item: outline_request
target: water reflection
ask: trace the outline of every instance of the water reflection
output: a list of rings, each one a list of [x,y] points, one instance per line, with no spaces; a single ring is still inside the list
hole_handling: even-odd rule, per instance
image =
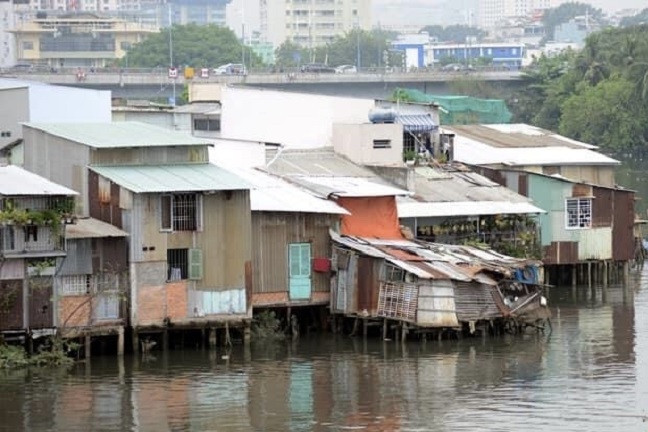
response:
[[[555,289],[549,294],[553,309],[553,334],[528,334],[522,337],[398,343],[327,336],[272,346],[237,347],[230,352],[214,350],[155,352],[153,358],[132,358],[96,357],[91,363],[78,365],[71,371],[18,371],[0,376],[0,430],[120,431],[125,430],[160,431],[317,431],[350,430],[393,431],[521,430],[574,431],[646,430],[642,420],[648,391],[648,378],[640,367],[648,357],[645,326],[635,325],[635,318],[642,322],[648,311],[648,295],[637,278],[636,289]]]

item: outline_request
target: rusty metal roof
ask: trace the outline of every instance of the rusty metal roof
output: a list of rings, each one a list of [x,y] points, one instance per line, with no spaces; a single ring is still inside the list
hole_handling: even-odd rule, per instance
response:
[[[126,237],[129,235],[126,232],[110,224],[93,218],[79,218],[74,224],[66,225],[65,235],[66,233],[66,239],[102,238],[113,238]]]
[[[439,244],[419,241],[399,240],[389,241],[351,236],[343,236],[335,232],[330,231],[331,238],[336,243],[375,258],[381,258],[422,279],[447,279],[465,282],[476,281],[483,284],[493,285],[497,283],[495,279],[484,273],[499,274],[503,277],[509,277],[515,269],[522,268],[529,264],[540,265],[539,262],[515,258],[500,254],[492,250],[486,250],[474,247]]]

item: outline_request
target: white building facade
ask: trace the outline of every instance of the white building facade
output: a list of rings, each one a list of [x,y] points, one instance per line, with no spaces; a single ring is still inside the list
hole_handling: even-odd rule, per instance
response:
[[[336,37],[356,28],[371,30],[371,0],[260,0],[260,28],[261,36],[264,41],[270,42],[276,47],[280,46],[286,39],[307,47],[319,46],[331,42]]]

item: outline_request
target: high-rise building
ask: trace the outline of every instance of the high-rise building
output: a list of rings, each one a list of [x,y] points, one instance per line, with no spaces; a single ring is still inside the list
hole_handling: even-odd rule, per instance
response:
[[[336,36],[341,35],[356,28],[368,31],[371,27],[371,0],[260,0],[261,4],[260,17],[260,30],[262,38],[277,47],[287,40],[308,47],[312,47],[325,44],[334,40]]]
[[[477,25],[482,28],[487,29],[491,29],[496,27],[504,20],[519,17],[527,17],[535,11],[540,10],[547,9],[559,6],[565,0],[479,0],[478,5],[478,14]]]

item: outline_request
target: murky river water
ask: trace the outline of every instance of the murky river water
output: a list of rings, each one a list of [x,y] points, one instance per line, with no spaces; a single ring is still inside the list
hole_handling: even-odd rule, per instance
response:
[[[158,352],[150,359],[94,357],[90,363],[78,365],[71,371],[23,371],[0,375],[0,430],[13,431],[111,431],[130,430],[153,431],[334,431],[338,430],[407,431],[648,431],[643,415],[648,415],[648,267],[643,278],[634,277],[631,289],[615,287],[602,291],[555,289],[549,294],[553,309],[553,333],[549,336],[510,337],[406,344],[328,336],[285,344],[272,348],[233,349],[228,360],[222,358],[224,351],[197,350]]]

